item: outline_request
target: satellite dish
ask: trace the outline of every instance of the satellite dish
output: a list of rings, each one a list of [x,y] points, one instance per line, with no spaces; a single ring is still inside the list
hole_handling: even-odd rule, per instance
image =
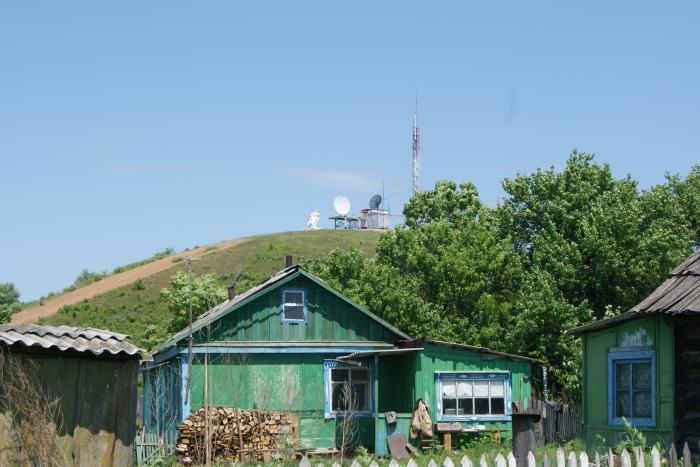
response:
[[[337,214],[344,216],[349,212],[350,208],[350,202],[347,197],[340,195],[342,196],[336,196],[333,202],[333,207]]]
[[[371,197],[369,204],[370,209],[377,209],[381,206],[382,199],[381,195],[377,194],[376,194]]]

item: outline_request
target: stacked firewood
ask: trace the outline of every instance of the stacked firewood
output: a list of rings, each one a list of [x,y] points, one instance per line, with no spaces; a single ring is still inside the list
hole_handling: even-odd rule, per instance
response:
[[[190,415],[184,422],[177,426],[179,437],[176,449],[180,461],[184,464],[204,464],[208,439],[209,440],[210,460],[218,459],[229,462],[258,461],[268,460],[279,451],[295,444],[297,427],[295,415],[291,413],[235,409],[228,407],[211,407],[200,409]]]

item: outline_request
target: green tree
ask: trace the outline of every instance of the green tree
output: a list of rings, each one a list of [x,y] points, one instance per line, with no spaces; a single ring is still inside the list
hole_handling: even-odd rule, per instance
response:
[[[20,293],[17,289],[14,283],[0,283],[0,305],[10,305],[19,302],[20,297]]]
[[[2,283],[0,286],[0,324],[6,323],[10,321],[13,314],[21,309],[21,305],[19,302],[20,294],[14,283]]]
[[[576,398],[579,392],[580,342],[564,333],[569,329],[605,315],[629,309],[663,281],[670,269],[690,253],[692,245],[700,245],[700,169],[696,166],[687,177],[668,176],[666,183],[641,191],[632,177],[614,178],[609,165],[596,163],[592,155],[574,151],[561,172],[552,168],[504,180],[505,199],[496,207],[484,206],[472,183],[436,182],[435,189],[417,193],[405,207],[406,225],[382,236],[374,259],[363,259],[359,252],[333,251],[329,256],[309,262],[308,267],[334,286],[408,334],[455,341],[531,356],[542,360],[548,365],[552,391],[561,397]]]
[[[169,331],[176,332],[187,326],[189,321],[189,297],[188,274],[182,271],[178,271],[170,279],[170,288],[162,288],[160,295],[168,304],[168,308],[172,314]],[[210,308],[219,303],[223,302],[227,297],[226,289],[217,285],[215,277],[210,274],[192,276],[192,307],[193,319],[195,319]]]

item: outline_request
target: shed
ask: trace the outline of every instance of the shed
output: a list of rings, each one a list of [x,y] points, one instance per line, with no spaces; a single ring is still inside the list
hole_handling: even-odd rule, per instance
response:
[[[32,324],[28,325],[0,325],[1,372],[2,384],[0,388],[0,465],[15,465],[24,463],[90,466],[132,465],[135,433],[138,365],[145,352],[126,341],[127,335],[96,329]]]
[[[584,436],[587,444],[592,445],[599,439],[604,439],[609,446],[617,443],[624,429],[625,420],[634,425],[646,435],[649,442],[662,441],[667,444],[675,442],[680,449],[685,441],[696,451],[700,440],[700,251],[693,254],[672,271],[665,282],[640,303],[625,313],[576,328],[568,332],[583,337],[583,414]]]
[[[174,335],[154,353],[154,361],[144,365],[144,425],[146,430],[160,436],[172,446],[176,440],[176,426],[192,412],[206,405],[293,412],[297,421],[298,446],[313,449],[339,448],[335,421],[345,413],[341,396],[342,389],[351,387],[359,431],[357,441],[379,454],[387,453],[386,436],[393,433],[408,434],[414,404],[420,399],[426,402],[434,421],[454,422],[475,429],[500,429],[509,434],[511,403],[530,399],[532,367],[537,360],[478,347],[425,339],[414,339],[340,293],[321,279],[298,266],[291,265],[261,284],[211,309],[196,320],[192,327],[192,350],[188,350],[188,328]],[[386,412],[395,412],[390,419],[386,420]]]

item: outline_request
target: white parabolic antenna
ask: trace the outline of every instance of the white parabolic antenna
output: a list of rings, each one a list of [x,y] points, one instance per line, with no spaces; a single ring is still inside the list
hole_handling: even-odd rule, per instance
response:
[[[333,203],[333,207],[337,214],[344,216],[349,212],[350,208],[350,201],[344,196],[340,195],[335,197]]]

